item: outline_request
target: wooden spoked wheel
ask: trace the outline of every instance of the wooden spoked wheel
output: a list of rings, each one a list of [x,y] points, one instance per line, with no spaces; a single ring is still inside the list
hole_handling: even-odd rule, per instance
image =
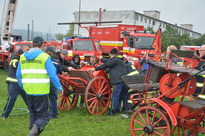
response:
[[[69,84],[69,83],[62,80],[60,80],[61,83],[64,91],[62,95],[60,93],[57,99],[58,103],[57,105],[59,110],[69,110],[76,106],[78,98],[78,95],[70,93],[73,92],[77,92],[77,91],[76,87]]]
[[[104,77],[94,77],[89,83],[86,89],[85,94],[85,102],[88,112],[92,115],[98,115],[103,114],[106,110],[110,102],[111,95],[111,91],[109,83]]]
[[[172,132],[171,130],[171,126],[169,121],[165,114],[159,109],[154,107],[148,106],[145,106],[141,107],[137,110],[136,110],[131,119],[130,124],[130,128],[132,136],[154,136],[158,135],[163,136],[170,136]]]
[[[185,136],[187,135],[183,127],[181,126],[175,126],[172,131],[172,135],[176,135],[180,136],[184,135]]]

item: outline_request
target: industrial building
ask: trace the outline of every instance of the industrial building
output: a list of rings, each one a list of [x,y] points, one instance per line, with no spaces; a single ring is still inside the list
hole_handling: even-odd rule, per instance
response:
[[[191,24],[181,24],[179,27],[178,25],[169,23],[165,21],[160,20],[160,12],[156,10],[144,11],[144,13],[142,14],[133,10],[117,11],[107,11],[105,10],[101,11],[101,9],[98,11],[80,11],[80,18],[79,15],[79,11],[74,12],[74,21],[77,22],[84,22],[103,21],[122,21],[122,24],[139,25],[143,25],[145,29],[146,28],[149,26],[154,28],[152,29],[155,31],[159,30],[158,29],[160,25],[163,32],[166,28],[166,25],[169,25],[175,28],[182,34],[189,34],[190,36],[191,37],[196,38],[200,38],[202,34],[197,32],[193,31],[193,25]],[[78,25],[75,25],[74,30],[74,34],[80,34],[83,36],[87,36],[89,35],[87,30],[82,28],[80,28],[79,29]],[[109,25],[107,24],[100,24],[103,25]]]

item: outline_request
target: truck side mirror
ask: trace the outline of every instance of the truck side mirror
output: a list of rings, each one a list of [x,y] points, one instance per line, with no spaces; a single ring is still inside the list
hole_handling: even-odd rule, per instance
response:
[[[123,32],[124,36],[129,36],[130,31],[125,31]]]

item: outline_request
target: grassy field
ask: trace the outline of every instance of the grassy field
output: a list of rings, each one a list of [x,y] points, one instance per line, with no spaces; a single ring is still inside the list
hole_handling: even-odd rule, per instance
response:
[[[84,106],[83,108],[75,108],[68,111],[59,111],[59,119],[51,119],[47,126],[45,127],[45,131],[40,135],[45,136],[96,136],[100,135],[101,136],[130,136],[131,134],[129,129],[129,125],[130,119],[126,119],[122,117],[118,114],[116,116],[112,117],[106,117],[104,116],[108,113],[108,109],[103,115],[95,116],[93,116],[89,114]],[[29,114],[25,115],[17,116],[11,116],[6,120],[1,120],[0,118],[0,136],[24,136],[28,134],[29,132],[28,125],[29,127]],[[7,72],[6,72],[2,69],[0,69],[0,114],[2,114],[4,106],[5,106],[8,95],[7,86],[5,80],[7,76]],[[19,95],[15,104],[14,108],[23,108],[27,109],[26,105],[24,104],[23,100],[20,95]],[[25,113],[25,111],[13,110],[11,114],[21,113]]]
[[[82,108],[74,108],[68,111],[64,110],[65,111],[59,111],[59,116],[58,114],[59,119],[51,119],[41,136],[97,136],[131,136],[130,129],[130,119],[123,118],[119,113],[113,117],[108,117],[104,116],[108,113],[108,109],[103,115],[94,116],[90,115],[85,106]],[[14,108],[10,114],[15,114],[11,116],[6,120],[0,120],[0,136],[26,136],[29,132],[29,114],[23,115],[14,115],[17,114],[26,113],[25,111],[15,110],[19,108],[27,109],[27,108],[20,95],[19,95],[15,104]],[[5,81],[8,73],[1,69],[0,70],[0,114],[2,114],[5,105],[8,97],[7,85]],[[175,131],[174,136],[177,136],[177,131]],[[174,100],[179,101],[179,97]],[[144,113],[143,116],[147,116]],[[144,132],[142,132],[138,135],[140,135]],[[137,118],[140,120],[142,118]],[[80,104],[78,103],[77,107]],[[173,130],[173,125],[172,128]]]

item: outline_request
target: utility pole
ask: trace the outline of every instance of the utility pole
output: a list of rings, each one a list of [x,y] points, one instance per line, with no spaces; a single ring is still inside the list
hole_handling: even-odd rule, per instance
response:
[[[50,40],[51,38],[51,30],[49,28],[50,34]]]
[[[32,19],[32,31],[31,36],[31,40],[33,40],[33,35],[34,37],[33,33],[33,30],[34,22]]]
[[[27,41],[29,41],[29,23],[28,25],[28,32],[27,37]]]
[[[81,0],[79,0],[79,18],[78,22],[80,22],[80,16],[81,4]],[[80,28],[78,24],[78,26],[78,36],[79,34],[79,30]]]

